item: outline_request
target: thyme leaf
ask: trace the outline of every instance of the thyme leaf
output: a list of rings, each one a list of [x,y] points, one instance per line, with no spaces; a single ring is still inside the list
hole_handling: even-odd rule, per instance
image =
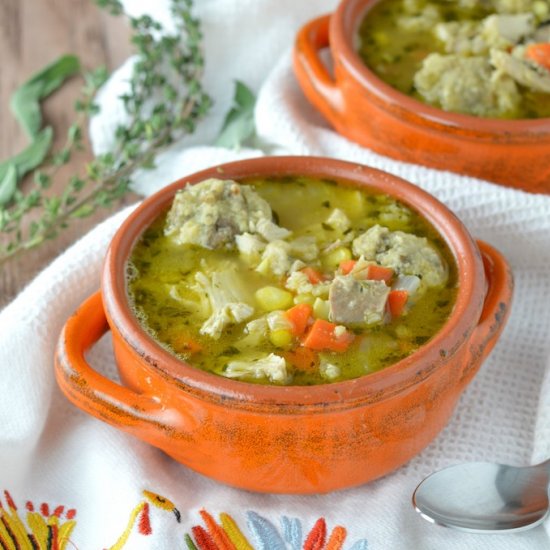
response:
[[[87,119],[100,110],[94,100],[97,91],[107,78],[107,71],[102,67],[82,74],[84,82],[80,99],[75,104],[76,117],[68,130],[64,146],[49,155],[53,132],[49,127],[37,133],[41,118],[35,102],[49,93],[76,67],[76,58],[64,58],[46,68],[27,82],[26,92],[16,101],[18,118],[27,133],[35,135],[35,141],[21,154],[0,165],[0,213],[0,264],[55,237],[75,219],[89,216],[99,209],[112,207],[129,191],[133,171],[152,167],[159,152],[184,135],[192,133],[211,108],[212,101],[202,86],[203,62],[201,24],[192,14],[193,0],[171,0],[171,8],[176,27],[175,35],[167,34],[160,23],[149,16],[129,17],[133,43],[137,51],[137,57],[129,83],[129,91],[121,98],[130,121],[116,127],[114,143],[109,152],[97,156],[85,165],[79,173],[68,177],[57,194],[45,194],[59,178],[59,169],[68,163],[75,152],[84,149],[83,128]],[[26,193],[13,188],[14,168],[18,179],[29,170],[33,172],[32,184]],[[124,14],[123,5],[117,0],[95,0],[98,5],[114,15]]]

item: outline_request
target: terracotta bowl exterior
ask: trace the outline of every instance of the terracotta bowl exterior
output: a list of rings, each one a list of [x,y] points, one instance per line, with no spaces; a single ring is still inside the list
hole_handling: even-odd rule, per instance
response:
[[[550,118],[523,120],[506,120],[490,119],[451,113],[424,104],[399,92],[381,80],[364,65],[355,48],[358,27],[367,11],[382,0],[342,0],[335,13],[312,20],[300,30],[295,43],[294,54],[295,74],[306,96],[339,133],[358,143],[384,155],[400,160],[474,176],[494,182],[537,193],[550,193]],[[320,50],[329,46],[333,62],[334,78],[329,72],[319,57]]]
[[[281,493],[320,493],[362,484],[398,468],[428,445],[447,423],[459,397],[495,343],[508,316],[512,292],[512,276],[505,260],[496,250],[481,242],[476,244],[460,221],[431,195],[397,177],[363,166],[329,159],[305,157],[268,157],[231,163],[199,172],[172,184],[144,201],[119,228],[107,253],[102,278],[102,291],[89,298],[65,324],[56,353],[56,378],[62,390],[77,407],[157,447],[195,471],[227,484],[255,491]],[[430,221],[447,242],[457,263],[459,282],[457,301],[450,318],[438,334],[412,355],[382,371],[349,381],[309,387],[263,386],[236,381],[205,372],[179,360],[158,345],[140,326],[129,305],[126,293],[125,265],[134,244],[146,227],[169,205],[177,189],[215,176],[239,180],[250,176],[298,175],[337,179],[344,185],[372,188],[402,200]],[[93,370],[83,355],[110,328],[116,359],[123,385],[110,380]]]

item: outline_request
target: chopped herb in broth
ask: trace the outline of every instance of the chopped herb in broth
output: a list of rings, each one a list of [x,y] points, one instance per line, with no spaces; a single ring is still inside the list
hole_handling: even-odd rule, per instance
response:
[[[414,211],[390,197],[349,186],[304,177],[245,180],[241,185],[231,181],[209,180],[179,191],[169,212],[159,217],[137,242],[129,262],[128,295],[140,324],[164,347],[196,367],[223,376],[260,384],[312,385],[355,378],[382,369],[415,351],[437,332],[451,313],[456,293],[456,270],[451,254],[436,231]]]
[[[382,0],[366,13],[359,29],[359,53],[365,64],[387,83],[402,92],[444,110],[484,117],[509,119],[550,117],[550,2],[536,0]]]

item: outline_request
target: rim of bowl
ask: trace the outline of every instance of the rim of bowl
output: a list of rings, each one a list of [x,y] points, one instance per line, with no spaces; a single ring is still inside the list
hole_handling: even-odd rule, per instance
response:
[[[513,136],[518,137],[550,133],[550,118],[522,119],[505,119],[487,118],[450,112],[428,105],[397,90],[382,80],[364,64],[357,52],[354,43],[358,35],[358,28],[365,14],[376,5],[386,0],[342,0],[331,18],[331,49],[335,46],[333,53],[339,56],[348,70],[359,83],[382,102],[395,108],[400,108],[423,120],[440,125],[451,131],[484,132],[488,134],[504,134],[508,137]]]
[[[363,165],[321,157],[292,157],[261,157],[214,166],[183,178],[165,187],[142,202],[122,224],[111,241],[104,263],[102,282],[102,291],[104,306],[111,325],[152,370],[184,390],[211,401],[229,403],[237,407],[278,406],[281,411],[302,410],[307,407],[322,410],[353,407],[367,401],[372,403],[386,398],[429,376],[432,371],[449,360],[468,338],[479,318],[485,295],[485,274],[479,250],[462,222],[445,206],[434,197],[413,184],[397,176]],[[364,186],[397,198],[418,212],[432,224],[451,250],[457,266],[458,288],[455,305],[445,324],[428,342],[406,358],[377,372],[346,381],[308,386],[282,386],[253,384],[226,378],[197,368],[175,357],[155,341],[140,325],[129,304],[126,291],[126,263],[135,243],[145,229],[170,203],[175,192],[188,183],[195,183],[211,177],[222,177],[236,180],[265,176],[286,176],[299,175],[336,179],[343,184],[360,188]]]

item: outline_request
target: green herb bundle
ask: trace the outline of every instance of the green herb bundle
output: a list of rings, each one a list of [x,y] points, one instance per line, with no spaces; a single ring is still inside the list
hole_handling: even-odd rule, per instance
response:
[[[171,0],[172,13],[177,29],[177,35],[167,35],[160,23],[147,16],[129,18],[137,54],[129,84],[129,92],[121,98],[129,117],[129,122],[116,128],[114,144],[110,152],[99,155],[86,164],[81,174],[69,177],[61,193],[53,195],[48,192],[61,167],[69,162],[73,153],[83,148],[83,127],[89,117],[97,113],[98,108],[94,101],[95,94],[108,76],[104,67],[87,73],[82,71],[78,59],[73,56],[64,56],[34,76],[15,92],[11,104],[12,110],[31,142],[25,150],[0,164],[0,233],[3,237],[0,247],[0,263],[53,238],[74,219],[88,216],[100,208],[110,206],[128,191],[131,175],[137,168],[152,168],[157,154],[184,134],[193,132],[213,103],[202,87],[203,60],[200,23],[192,14],[192,0]],[[51,152],[53,132],[51,127],[43,127],[39,101],[55,90],[68,78],[81,73],[85,82],[81,97],[76,104],[76,120],[69,128],[64,146],[59,151]],[[97,4],[116,15],[124,13],[119,0],[96,0]],[[30,188],[23,192],[18,185],[29,172],[33,175]],[[34,221],[26,223],[28,214],[35,211]]]

